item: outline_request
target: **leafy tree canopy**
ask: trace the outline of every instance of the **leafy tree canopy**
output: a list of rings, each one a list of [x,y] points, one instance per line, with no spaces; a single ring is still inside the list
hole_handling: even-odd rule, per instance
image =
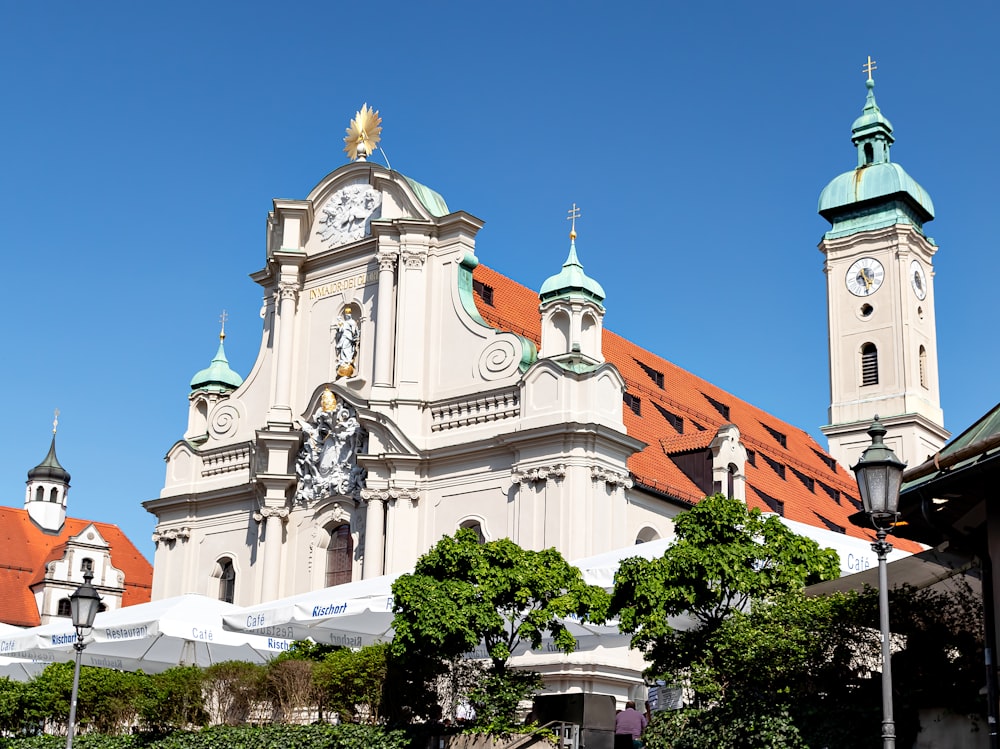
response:
[[[626,558],[617,572],[611,611],[619,616],[621,631],[633,635],[632,646],[642,650],[652,664],[651,672],[660,675],[684,666],[691,648],[681,647],[685,641],[694,641],[694,637],[681,637],[674,627],[680,617],[690,617],[701,640],[719,628],[733,612],[748,611],[752,602],[769,600],[783,593],[801,590],[805,585],[839,576],[839,557],[833,550],[819,548],[817,542],[794,533],[775,516],[764,517],[759,510],[749,508],[740,500],[718,495],[707,497],[690,510],[678,516],[675,522],[676,540],[659,559]]]
[[[466,653],[483,644],[495,670],[502,670],[516,646],[525,642],[536,648],[547,635],[561,652],[572,652],[576,643],[563,621],[570,616],[601,623],[607,614],[608,596],[601,588],[585,584],[579,570],[567,563],[555,548],[538,551],[525,550],[507,538],[480,544],[476,532],[462,528],[452,537],[445,537],[418,561],[413,574],[400,576],[394,584],[395,610],[393,652],[419,652],[447,659]]]

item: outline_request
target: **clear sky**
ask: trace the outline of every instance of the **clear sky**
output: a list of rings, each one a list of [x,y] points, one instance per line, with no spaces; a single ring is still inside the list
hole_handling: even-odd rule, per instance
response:
[[[26,473],[48,450],[53,408],[61,409],[57,455],[72,477],[70,515],[117,522],[151,559],[153,519],[139,504],[158,495],[164,480],[164,454],[186,429],[188,382],[215,354],[221,309],[228,310],[226,350],[233,368],[246,376],[260,347],[262,291],[247,275],[263,267],[265,218],[274,197],[302,199],[324,175],[345,163],[342,138],[351,117],[366,101],[383,116],[383,145],[393,168],[438,190],[450,205],[486,220],[476,246],[480,261],[535,289],[561,266],[568,248],[566,211],[574,201],[581,207],[577,245],[585,270],[607,290],[605,326],[822,439],[829,398],[824,274],[817,245],[828,225],[816,212],[817,196],[831,178],[857,165],[849,128],[865,102],[863,61],[874,57],[877,101],[896,130],[892,155],[931,195],[939,217],[926,228],[939,244],[935,282],[941,391],[947,427],[957,434],[996,403],[1000,353],[993,328],[1000,263],[998,256],[998,7],[996,2],[536,3],[8,2],[0,24],[3,254],[8,281],[0,503],[22,507]]]

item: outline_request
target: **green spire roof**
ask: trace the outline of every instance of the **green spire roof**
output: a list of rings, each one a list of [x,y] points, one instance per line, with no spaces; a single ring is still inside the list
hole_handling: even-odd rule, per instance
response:
[[[576,253],[574,231],[571,235],[571,245],[568,257],[562,267],[561,272],[547,279],[543,284],[539,293],[539,297],[543,303],[558,299],[582,298],[595,303],[603,308],[602,303],[605,298],[605,292],[599,283],[586,275]]]
[[[880,134],[887,138],[889,143],[893,143],[892,128],[891,123],[881,112],[876,102],[874,94],[874,79],[868,79],[865,84],[868,89],[865,106],[861,115],[854,122],[852,126],[852,140],[857,144],[862,140]],[[886,151],[884,160],[888,161],[888,152]]]
[[[230,368],[224,349],[225,332],[220,335],[220,342],[218,350],[209,367],[198,372],[192,379],[190,385],[192,390],[204,390],[216,392],[228,392],[234,390],[242,384],[243,378]]]
[[[70,475],[61,465],[57,459],[55,445],[55,433],[53,433],[52,439],[48,453],[41,463],[28,472],[28,480],[47,480],[60,482],[68,484],[70,480]]]
[[[852,234],[860,231],[875,230],[902,223],[910,224],[922,233],[924,222],[934,219],[934,206],[928,193],[899,165],[891,162],[889,152],[894,139],[892,125],[879,109],[874,96],[874,79],[866,80],[867,92],[866,101],[862,114],[852,124],[852,141],[856,146],[858,157],[857,167],[836,177],[823,190],[819,198],[818,212],[834,226],[824,235],[828,239]]]

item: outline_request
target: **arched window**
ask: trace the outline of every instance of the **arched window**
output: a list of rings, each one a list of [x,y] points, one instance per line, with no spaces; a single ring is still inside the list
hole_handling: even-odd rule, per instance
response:
[[[865,143],[864,148],[865,164],[868,165],[872,164],[874,160],[874,154],[873,145],[870,143]]]
[[[552,321],[553,328],[557,335],[553,342],[554,347],[558,350],[546,352],[548,355],[565,353],[570,351],[571,337],[571,321],[569,315],[564,312],[560,311],[553,314]]]
[[[861,385],[865,386],[878,384],[878,360],[877,349],[875,345],[871,343],[865,343],[861,349],[861,368],[862,372],[861,381]]]
[[[81,564],[81,571],[86,572],[88,571],[93,572],[94,568],[93,560],[90,558],[83,558]]]
[[[647,526],[640,530],[635,539],[635,544],[637,545],[657,540],[660,538],[659,533],[653,528]]]
[[[476,520],[467,520],[461,523],[460,527],[472,530],[476,533],[480,544],[483,544],[487,541],[480,522]]]
[[[44,488],[40,486],[36,490],[35,497],[36,501],[44,501]]]
[[[920,385],[925,388],[928,388],[927,375],[927,353],[925,348],[922,344],[919,348],[919,377]]]
[[[350,582],[352,578],[353,558],[353,541],[348,524],[344,524],[336,527],[332,530],[329,544],[327,548],[327,563],[326,586],[328,587]]]
[[[58,501],[58,491],[56,487],[52,487],[50,490],[49,501],[54,503]]]
[[[64,598],[59,600],[57,607],[57,616],[66,617],[71,617],[71,607],[69,598]]]
[[[730,463],[727,468],[727,497],[732,498],[735,496],[735,480],[738,469],[735,464]]]
[[[228,603],[234,603],[236,575],[234,566],[232,561],[229,557],[219,560],[219,599]]]

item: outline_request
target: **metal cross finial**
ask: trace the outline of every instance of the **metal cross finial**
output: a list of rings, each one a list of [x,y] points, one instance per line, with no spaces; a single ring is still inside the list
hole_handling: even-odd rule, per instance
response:
[[[572,220],[570,238],[575,240],[576,236],[575,225],[575,221],[580,215],[580,210],[574,201],[571,209],[568,212],[567,220]]]
[[[867,63],[863,65],[863,71],[868,73],[868,80],[872,80],[872,71],[877,69],[875,60],[874,62],[869,54],[867,57]]]
[[[224,308],[220,316],[221,329],[220,336],[220,340],[224,340],[225,336],[225,325],[228,315]]]
[[[53,434],[56,434],[58,425],[58,419],[60,412],[57,407],[54,411],[53,430]]]

